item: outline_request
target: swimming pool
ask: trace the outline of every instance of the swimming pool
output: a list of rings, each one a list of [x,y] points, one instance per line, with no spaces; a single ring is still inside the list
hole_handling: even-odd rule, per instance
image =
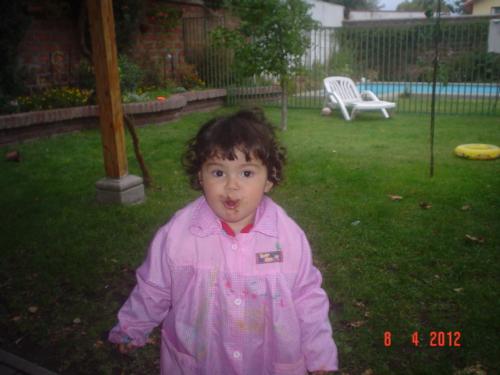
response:
[[[384,96],[398,94],[421,94],[428,95],[432,94],[432,83],[422,82],[358,82],[357,85],[360,90],[371,90],[377,95]],[[454,83],[445,84],[441,83],[436,83],[436,95],[444,95],[470,97],[496,96],[500,96],[500,84]]]

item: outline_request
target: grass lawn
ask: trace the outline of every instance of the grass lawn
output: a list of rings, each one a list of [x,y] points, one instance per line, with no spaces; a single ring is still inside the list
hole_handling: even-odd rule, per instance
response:
[[[429,119],[422,116],[397,114],[387,121],[377,114],[362,114],[353,122],[344,122],[339,116],[321,117],[318,110],[291,110],[289,114],[289,131],[280,135],[289,155],[285,183],[270,194],[306,230],[332,304],[331,317],[343,374],[441,374],[500,373],[500,328],[499,283],[500,243],[500,161],[467,161],[451,154],[456,145],[466,143],[490,143],[500,145],[500,126],[498,117],[439,116],[436,123],[435,176],[429,179]],[[122,356],[104,340],[115,321],[116,313],[134,285],[134,270],[141,262],[154,232],[176,211],[198,195],[189,188],[179,162],[184,143],[211,114],[191,114],[165,126],[151,126],[139,129],[143,152],[156,186],[148,191],[145,204],[127,207],[98,205],[94,200],[95,182],[104,175],[99,132],[88,131],[1,148],[2,155],[14,147],[21,151],[21,163],[1,162],[0,185],[0,227],[1,249],[0,274],[0,347],[34,361],[62,374],[158,374],[159,346],[156,333],[151,344],[129,356]],[[129,170],[135,174],[140,174],[129,143]],[[268,109],[268,116],[279,124],[279,110]],[[418,332],[419,346],[412,344],[412,333]],[[388,196],[401,196],[395,201]]]

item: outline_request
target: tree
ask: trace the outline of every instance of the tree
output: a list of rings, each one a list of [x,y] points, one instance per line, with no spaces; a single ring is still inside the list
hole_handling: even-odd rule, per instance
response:
[[[437,11],[437,0],[405,0],[397,6],[396,11],[421,11],[426,13],[426,15],[429,14],[430,16]],[[452,5],[447,3],[446,0],[441,0],[441,12],[452,12],[454,8]]]
[[[368,10],[373,11],[380,10],[382,7],[379,2],[379,0],[325,0],[327,2],[343,6],[349,10]]]
[[[230,30],[226,28],[220,28],[213,32],[214,39],[220,44],[233,49],[235,54],[235,69],[244,77],[248,77],[265,74],[277,77],[281,88],[281,130],[287,130],[287,115],[288,85],[294,75],[300,71],[301,65],[301,58],[310,44],[310,32],[316,24],[309,14],[310,5],[301,0],[228,0],[227,5],[232,14],[239,18],[240,22],[236,30]]]
[[[467,14],[471,14],[472,10],[472,7],[470,6],[466,6],[467,0],[455,0],[452,4],[454,13],[462,15]]]

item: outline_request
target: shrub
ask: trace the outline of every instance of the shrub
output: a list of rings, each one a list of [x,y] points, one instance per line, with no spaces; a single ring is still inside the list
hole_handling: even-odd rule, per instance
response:
[[[122,95],[122,99],[123,103],[142,102],[144,102],[150,100],[148,95],[147,93],[143,93],[141,94],[133,92],[129,92]]]
[[[142,69],[125,55],[120,55],[118,65],[119,63],[119,70],[121,91],[124,93],[131,92],[136,92],[137,88],[141,86],[143,77],[143,73]]]
[[[188,90],[193,88],[200,87],[204,87],[205,83],[200,79],[198,74],[194,65],[185,63],[178,66],[177,69],[178,80],[180,85]]]
[[[93,90],[90,90],[68,87],[63,87],[59,88],[51,88],[40,93],[29,96],[21,96],[16,99],[18,112],[22,112],[40,110],[71,107],[87,105]]]
[[[76,69],[77,83],[79,88],[84,89],[95,90],[95,76],[92,63],[85,59],[81,59]]]

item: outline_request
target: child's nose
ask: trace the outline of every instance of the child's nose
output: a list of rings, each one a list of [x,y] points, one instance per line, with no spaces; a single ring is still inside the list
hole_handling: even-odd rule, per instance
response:
[[[226,185],[226,188],[232,190],[237,189],[239,188],[239,184],[237,176],[230,174],[228,177]]]

